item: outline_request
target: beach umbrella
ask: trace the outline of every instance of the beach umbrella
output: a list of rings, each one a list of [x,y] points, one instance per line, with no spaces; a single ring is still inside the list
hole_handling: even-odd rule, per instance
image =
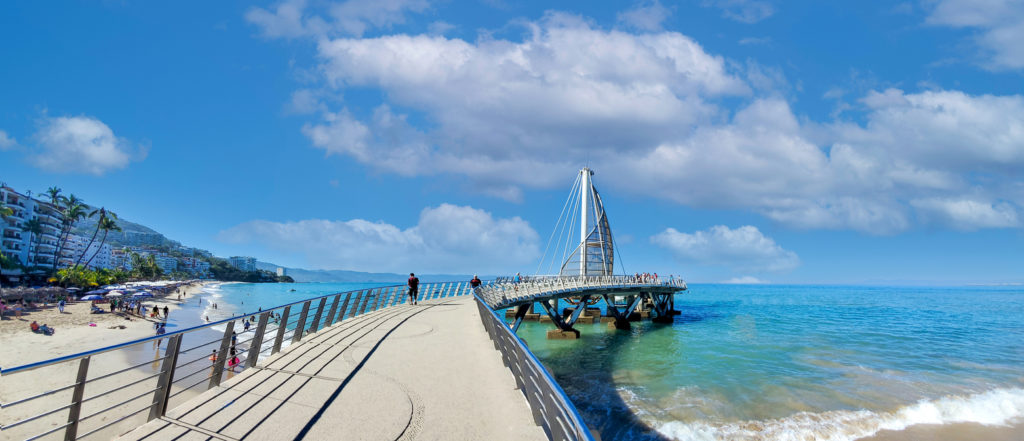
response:
[[[114,290],[116,291],[111,291],[106,294],[107,297],[117,297],[125,295],[120,291],[118,291]]]
[[[107,290],[101,289],[96,289],[98,290],[94,290],[86,292],[86,294],[102,294],[107,292]]]
[[[105,297],[98,295],[92,294],[94,295],[86,295],[79,298],[79,300],[101,300]]]
[[[134,297],[153,297],[153,294],[148,292],[142,291],[144,292],[141,292],[133,294]]]

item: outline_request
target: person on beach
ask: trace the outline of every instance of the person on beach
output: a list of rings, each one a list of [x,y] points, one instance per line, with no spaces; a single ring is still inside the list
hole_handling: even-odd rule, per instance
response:
[[[409,302],[414,305],[418,304],[418,290],[419,280],[414,273],[410,273],[410,276],[407,283],[408,285],[408,294],[410,299]]]
[[[169,308],[166,306],[165,305],[163,309],[164,319],[167,319],[169,315]]]
[[[161,336],[165,334],[166,331],[164,326],[162,324],[157,327],[156,334],[157,336]],[[158,348],[161,346],[162,338],[158,338],[156,341],[156,348]]]
[[[244,326],[244,331],[242,332],[246,332],[249,330],[250,326],[250,322],[249,320],[245,320],[244,323],[243,328]]]
[[[65,306],[65,301],[66,300],[62,299],[58,302],[58,309],[61,314],[65,313],[64,312]]]
[[[236,345],[237,341],[237,334],[233,331],[232,330],[231,344],[233,348]]]

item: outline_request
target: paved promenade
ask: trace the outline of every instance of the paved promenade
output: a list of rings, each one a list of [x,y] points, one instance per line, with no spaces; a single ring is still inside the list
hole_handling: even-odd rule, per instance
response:
[[[190,401],[167,412],[167,416],[148,423],[121,438],[129,440],[243,440],[329,439],[380,440],[546,440],[543,430],[534,424],[529,406],[484,330],[472,298],[463,297],[421,302],[419,306],[396,306],[347,320],[311,336],[251,370],[242,373]]]

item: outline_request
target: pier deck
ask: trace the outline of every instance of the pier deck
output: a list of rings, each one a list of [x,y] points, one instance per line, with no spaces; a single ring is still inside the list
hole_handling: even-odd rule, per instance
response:
[[[238,375],[120,438],[125,440],[200,439],[240,440],[325,439],[393,440],[404,439],[439,439],[537,440],[546,439],[543,429],[535,424],[528,404],[485,331],[472,297],[465,296],[421,302],[419,306],[400,305],[349,319],[317,333],[253,368]]]

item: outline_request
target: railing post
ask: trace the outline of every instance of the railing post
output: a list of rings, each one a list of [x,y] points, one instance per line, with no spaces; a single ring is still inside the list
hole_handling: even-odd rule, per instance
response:
[[[254,367],[257,363],[261,348],[266,327],[269,320],[269,311],[261,313],[255,332],[254,336],[250,343],[250,348],[246,363],[246,367]]]
[[[460,296],[462,292],[461,290],[464,282],[459,282],[455,288],[454,291],[454,296]]]
[[[309,310],[311,301],[306,301],[303,305],[297,325],[295,331],[293,335],[292,343],[296,343],[301,340],[305,332],[305,325]]]
[[[440,298],[448,297],[450,294],[450,289],[451,283],[444,283],[442,286],[439,297]]]
[[[280,351],[286,331],[291,305],[285,307],[278,325],[277,333],[271,355],[278,353]]]
[[[373,296],[374,297],[372,305],[369,311],[375,311],[379,309],[382,302],[383,293],[381,288],[378,288]]]
[[[76,439],[79,419],[85,384],[87,380],[87,375],[90,358],[89,356],[80,359],[76,381],[72,396],[72,405],[69,410],[68,421],[69,424],[65,431],[65,441],[72,441]]]
[[[182,334],[177,334],[170,338],[167,347],[161,369],[161,373],[158,382],[157,389],[154,394],[154,402],[150,410],[148,421],[164,416],[167,407],[176,364],[181,344]]]
[[[338,318],[337,321],[340,322],[344,320],[346,313],[352,294],[347,294],[338,314]]]
[[[337,294],[327,315],[325,322],[325,327],[329,327],[334,323],[335,319],[335,314],[338,307],[341,301],[341,294]]]
[[[326,297],[321,297],[313,323],[311,327],[312,332],[318,332],[319,328],[320,321],[325,307],[326,301]]]
[[[364,296],[363,297],[362,306],[361,306],[357,315],[361,315],[365,313],[369,301],[372,294],[372,290],[365,290],[360,294]]]
[[[214,363],[214,372],[212,373],[208,389],[211,389],[220,385],[221,380],[228,353],[229,346],[231,343],[234,325],[234,320],[227,322],[217,359]]]

